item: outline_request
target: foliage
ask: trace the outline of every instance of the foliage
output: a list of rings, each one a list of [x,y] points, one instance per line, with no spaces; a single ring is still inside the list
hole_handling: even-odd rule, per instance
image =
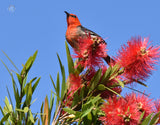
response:
[[[143,83],[145,77],[148,77],[148,75],[142,78],[138,78],[139,75],[137,71],[135,78],[127,77],[129,72],[129,76],[134,75],[128,71],[126,71],[126,67],[121,65],[121,63],[118,59],[116,64],[112,64],[107,67],[103,65],[92,67],[91,63],[88,67],[81,62],[86,61],[79,58],[74,61],[70,54],[70,52],[67,42],[66,45],[66,50],[68,65],[68,77],[66,80],[66,74],[64,66],[58,54],[57,55],[61,71],[62,80],[60,79],[60,75],[58,71],[56,81],[55,83],[51,75],[50,76],[51,81],[54,90],[51,93],[50,97],[46,96],[45,100],[41,105],[39,113],[33,113],[31,107],[32,103],[37,103],[32,97],[36,89],[41,78],[34,77],[28,82],[27,78],[30,70],[34,62],[37,55],[37,51],[29,58],[23,67],[21,71],[20,71],[9,57],[4,53],[10,61],[17,71],[12,73],[8,68],[5,63],[1,60],[4,65],[11,76],[14,93],[14,98],[16,103],[14,104],[9,91],[7,87],[8,97],[6,96],[4,101],[5,105],[3,108],[0,105],[0,109],[3,116],[1,119],[0,124],[5,125],[10,125],[8,124],[17,125],[31,125],[36,123],[44,125],[50,125],[48,124],[56,125],[67,124],[90,125],[112,124],[114,123],[116,124],[119,119],[118,124],[129,124],[154,125],[159,123],[160,112],[158,111],[152,110],[147,107],[151,106],[153,110],[154,106],[151,100],[143,93],[141,95],[137,94],[125,95],[123,98],[121,94],[123,88],[129,88],[135,91],[135,89],[129,87],[130,84],[135,83],[145,86],[148,86]],[[114,122],[109,122],[113,117],[117,118]],[[150,73],[148,66],[146,70]],[[137,112],[136,116],[132,113]],[[15,75],[18,82],[18,84],[15,79]],[[141,69],[140,69],[143,74],[142,67]],[[113,112],[113,116],[108,114],[112,114]],[[125,112],[120,112],[123,110]]]

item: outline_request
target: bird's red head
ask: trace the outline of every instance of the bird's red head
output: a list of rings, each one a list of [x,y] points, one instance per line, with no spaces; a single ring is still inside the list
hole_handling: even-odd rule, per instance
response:
[[[81,24],[77,16],[73,14],[69,14],[68,12],[64,11],[66,13],[67,17],[67,25],[69,26],[73,25],[71,26],[77,26],[81,25]]]

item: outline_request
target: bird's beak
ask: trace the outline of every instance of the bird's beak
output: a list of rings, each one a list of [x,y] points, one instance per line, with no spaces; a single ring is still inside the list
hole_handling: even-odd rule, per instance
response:
[[[63,11],[66,13],[67,17],[70,15],[67,11]]]

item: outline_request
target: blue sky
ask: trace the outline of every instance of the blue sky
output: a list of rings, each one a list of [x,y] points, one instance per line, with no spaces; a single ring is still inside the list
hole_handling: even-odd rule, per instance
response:
[[[138,1],[140,0],[128,1],[129,0],[113,1],[106,0],[98,1],[89,1],[83,0],[79,1],[71,0],[64,1],[58,0],[60,1],[49,0],[45,1],[39,0],[28,0],[24,1],[20,0],[0,0],[0,49],[7,53],[10,58],[12,59],[19,69],[22,69],[22,64],[38,49],[38,55],[36,60],[29,74],[29,80],[33,77],[37,76],[42,78],[37,89],[34,94],[33,99],[37,98],[36,102],[33,104],[32,108],[34,112],[39,112],[41,104],[44,99],[46,95],[50,96],[51,89],[54,90],[49,77],[50,73],[55,81],[57,73],[60,69],[56,55],[58,53],[66,69],[67,69],[67,61],[65,51],[65,33],[67,28],[65,11],[76,14],[79,18],[83,26],[94,31],[104,38],[109,38],[105,41],[108,43],[107,47],[109,55],[114,56],[122,44],[126,43],[132,36],[140,35],[143,37],[150,37],[153,45],[160,45],[160,39],[159,35],[160,31],[160,6],[159,8],[160,2],[159,0],[150,1],[144,0]],[[144,91],[144,88],[146,93],[151,93],[151,98],[158,98],[160,95],[159,89],[160,87],[160,65],[158,65],[152,75],[145,83],[149,86],[148,88],[142,87],[138,85],[134,88]],[[5,106],[3,101],[7,93],[6,86],[8,86],[11,93],[13,93],[12,88],[11,79],[9,74],[1,62],[0,64],[0,105]],[[0,50],[0,57],[6,64],[10,70],[15,70],[14,68],[6,58]],[[0,116],[1,119],[1,113]]]

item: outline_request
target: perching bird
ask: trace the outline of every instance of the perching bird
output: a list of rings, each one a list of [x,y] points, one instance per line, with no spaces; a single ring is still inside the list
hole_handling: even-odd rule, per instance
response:
[[[99,35],[92,31],[82,26],[77,16],[73,14],[69,14],[68,12],[64,11],[66,13],[67,17],[67,25],[66,38],[67,42],[71,45],[72,48],[77,49],[78,47],[78,41],[81,36],[81,38],[85,37],[83,38],[87,37],[88,33],[92,39],[97,38],[101,38],[101,42],[105,43],[106,45],[106,43]],[[115,63],[115,62],[108,54],[105,58],[104,56],[104,59],[107,63],[108,64],[110,65],[111,63]]]

